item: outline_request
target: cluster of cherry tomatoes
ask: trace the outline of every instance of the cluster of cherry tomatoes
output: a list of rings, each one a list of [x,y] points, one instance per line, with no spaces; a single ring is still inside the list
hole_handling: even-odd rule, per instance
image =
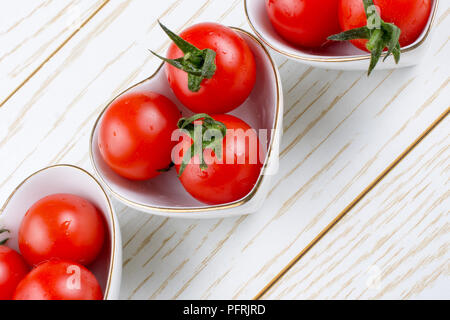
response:
[[[328,37],[342,31],[363,27],[367,25],[367,20],[363,0],[357,0],[266,0],[266,6],[269,17],[275,29],[284,39],[298,46],[313,48],[322,46],[328,43]],[[393,23],[401,29],[400,42],[401,47],[411,44],[417,39],[427,23],[431,9],[431,0],[373,0],[374,5],[380,10],[381,17],[384,21]],[[366,46],[367,40],[352,40],[353,44],[363,50],[367,50]]]
[[[350,40],[357,48],[373,53],[374,65],[378,60],[382,52],[386,47],[393,54],[397,62],[400,56],[400,47],[408,46],[417,40],[427,24],[430,14],[432,5],[431,0],[301,0],[266,0],[267,13],[274,28],[282,38],[294,45],[306,48],[316,48],[329,44],[330,40],[343,41]]]
[[[0,246],[0,300],[10,299],[19,300],[101,300],[103,296],[101,288],[94,274],[86,268],[95,261],[103,247],[106,236],[106,232],[102,215],[95,206],[83,198],[70,194],[54,194],[37,201],[26,213],[21,223],[18,236],[19,249],[21,254],[6,246],[4,240]],[[1,233],[8,233],[6,229]]]
[[[162,174],[174,165],[182,184],[193,197],[206,204],[219,204],[232,202],[242,198],[252,190],[259,176],[262,166],[260,161],[249,161],[253,151],[259,153],[259,141],[256,132],[244,121],[227,113],[241,106],[252,92],[256,79],[256,66],[253,53],[243,38],[234,30],[216,23],[200,23],[185,30],[178,36],[161,24],[162,28],[173,41],[166,57],[158,56],[167,63],[166,73],[168,82],[177,99],[195,114],[188,118],[182,118],[177,106],[167,97],[155,92],[142,91],[128,93],[116,99],[105,112],[100,123],[98,145],[102,157],[109,167],[119,175],[131,180],[147,180]],[[206,138],[207,131],[217,130],[220,136]],[[249,141],[257,141],[257,151],[252,150]],[[196,137],[195,124],[201,126],[201,135]],[[200,139],[200,150],[195,148],[196,140]],[[178,139],[172,139],[175,132],[179,132]]]

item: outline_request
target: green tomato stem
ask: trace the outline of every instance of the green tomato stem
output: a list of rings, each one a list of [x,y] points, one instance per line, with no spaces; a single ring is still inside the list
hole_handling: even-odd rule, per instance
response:
[[[366,26],[345,31],[327,38],[330,40],[337,41],[346,41],[360,39],[368,39],[366,46],[370,53],[371,51],[371,59],[368,71],[368,76],[373,71],[380,59],[384,49],[388,49],[383,60],[384,62],[390,54],[392,54],[397,65],[399,63],[401,53],[399,41],[401,30],[394,24],[384,22],[375,7],[373,0],[362,0],[364,5],[367,20],[367,24]]]
[[[10,238],[7,238],[5,239],[1,241],[0,240],[0,245],[2,245],[6,244],[9,239]],[[0,229],[0,234],[5,233],[5,232],[7,233],[11,232],[9,230],[5,229]]]
[[[157,57],[175,67],[188,73],[188,87],[190,91],[197,92],[200,90],[202,81],[205,79],[211,79],[214,75],[216,71],[216,63],[215,65],[216,52],[210,49],[201,50],[183,39],[171,31],[160,22],[159,23],[163,30],[181,51],[185,54],[183,57],[176,59],[168,59],[159,55],[155,52],[151,51]]]
[[[222,158],[222,141],[226,135],[227,129],[223,123],[215,120],[209,115],[204,113],[200,113],[188,118],[181,118],[178,122],[178,128],[184,131],[190,137],[193,142],[188,151],[184,154],[178,175],[180,177],[192,158],[197,155],[199,156],[200,163],[199,166],[203,171],[208,167],[204,160],[203,153],[205,149],[212,149],[218,158]],[[201,125],[197,122],[201,120]]]

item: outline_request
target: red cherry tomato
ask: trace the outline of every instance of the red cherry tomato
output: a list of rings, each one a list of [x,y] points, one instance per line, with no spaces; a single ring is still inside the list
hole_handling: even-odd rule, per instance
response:
[[[222,142],[222,163],[217,160],[217,156],[211,150],[205,149],[203,153],[207,168],[203,170],[200,168],[198,155],[192,157],[189,163],[184,170],[179,178],[185,189],[196,199],[207,204],[220,204],[232,202],[240,199],[244,197],[251,191],[258,179],[262,166],[259,155],[260,149],[260,143],[256,132],[246,123],[237,117],[230,115],[216,115],[211,118],[224,124],[227,129],[226,135]],[[185,149],[186,151],[193,142],[188,135],[184,134],[181,141],[179,153],[179,159],[183,159]],[[180,165],[179,161],[174,161],[177,172],[180,173]],[[232,159],[231,163],[226,159]]]
[[[415,42],[424,29],[428,21],[431,11],[431,0],[374,0],[374,4],[378,7],[381,17],[386,23],[393,23],[402,30],[399,40],[401,47],[407,46]],[[339,6],[339,19],[341,27],[344,31],[368,25],[367,20],[362,0],[341,0]],[[367,51],[366,45],[367,41],[363,39],[350,41],[357,47],[363,50]]]
[[[15,251],[3,245],[0,245],[0,300],[7,300],[12,299],[13,294],[16,288],[19,283],[28,273],[29,269],[27,265],[21,256]]]
[[[147,180],[158,175],[162,169],[166,169],[171,164],[171,150],[175,144],[171,140],[171,135],[177,128],[177,122],[181,115],[175,104],[163,95],[152,92],[138,92],[126,94],[114,101],[106,111],[102,119],[99,130],[98,143],[101,155],[105,162],[118,174],[126,178],[134,180]]]
[[[103,300],[101,288],[94,275],[87,269],[79,264],[67,261],[52,260],[39,265],[28,274],[18,285],[14,293],[13,300]]]
[[[78,196],[69,194],[55,194],[46,197],[35,203],[27,212],[22,221],[19,231],[19,248],[26,261],[31,265],[36,265],[44,261],[49,260],[54,258],[65,259],[87,265],[94,261],[102,248],[105,237],[105,230],[103,218],[94,206],[88,201]]]
[[[339,32],[340,30],[337,12],[339,0],[266,0],[266,8],[270,21],[277,32],[286,40],[294,45],[311,48],[319,47],[323,45],[327,42],[327,37]]]
[[[233,30],[229,28],[216,23],[200,23],[187,29],[180,34],[182,38],[199,49],[213,49],[216,53],[215,63],[217,67],[212,79],[204,79],[198,92],[191,91],[188,87],[188,73],[171,65],[167,65],[167,72],[169,84],[177,97],[183,104],[195,113],[226,113],[240,106],[249,96],[254,86],[256,79],[256,67],[253,53],[243,38]],[[168,50],[168,59],[175,59],[184,56],[183,52],[173,43]]]

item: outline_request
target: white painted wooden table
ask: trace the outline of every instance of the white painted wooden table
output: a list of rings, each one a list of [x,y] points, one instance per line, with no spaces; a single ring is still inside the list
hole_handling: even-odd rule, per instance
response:
[[[120,219],[124,250],[124,264],[121,299],[202,298],[281,298],[450,298],[449,209],[449,133],[450,71],[449,56],[450,4],[441,0],[431,46],[424,61],[416,68],[376,72],[368,79],[363,72],[345,72],[315,69],[292,62],[272,52],[282,75],[285,97],[284,135],[281,150],[281,166],[263,210],[251,216],[216,220],[177,220],[149,216],[114,202]],[[110,99],[126,88],[152,74],[160,63],[146,51],[150,47],[163,54],[169,42],[155,22],[158,18],[178,31],[196,22],[215,21],[249,30],[244,13],[242,0],[79,0],[55,1],[21,0],[4,3],[0,15],[0,202],[4,201],[17,184],[34,171],[55,163],[72,163],[93,171],[88,156],[88,141],[91,128],[99,112]]]

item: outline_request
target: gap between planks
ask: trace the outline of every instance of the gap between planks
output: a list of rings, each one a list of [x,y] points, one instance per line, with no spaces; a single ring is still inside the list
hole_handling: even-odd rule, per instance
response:
[[[326,226],[303,250],[296,256],[272,279],[252,300],[260,300],[277,282],[281,280],[286,273],[298,262],[302,259],[311,248],[315,245],[345,216],[376,186],[414,149],[419,145],[422,140],[426,137],[447,117],[450,112],[450,108],[448,108],[416,139],[385,169],[349,204],[345,207],[343,211]]]
[[[100,11],[111,1],[109,0],[104,0],[104,2],[89,15],[81,24],[79,28],[78,28],[65,39],[48,57],[19,84],[3,101],[0,101],[0,109],[4,105],[32,78],[41,70],[43,66],[49,62],[74,36]]]

